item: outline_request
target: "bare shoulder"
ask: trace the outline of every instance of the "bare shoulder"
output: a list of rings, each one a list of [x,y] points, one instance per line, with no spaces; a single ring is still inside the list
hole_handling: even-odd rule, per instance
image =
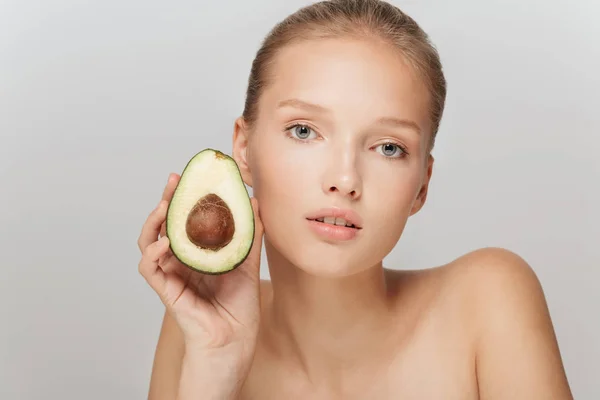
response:
[[[572,399],[550,315],[542,286],[532,266],[518,254],[504,248],[483,248],[465,254],[439,270],[445,277],[442,281],[445,286],[452,285],[454,293],[460,293],[468,310],[469,325],[473,327],[473,336],[476,358],[477,377],[481,398],[492,399],[510,398],[515,399]]]
[[[533,269],[521,256],[507,249],[496,247],[488,247],[472,251],[465,254],[451,262],[447,267],[455,273],[466,274],[473,276],[482,277],[490,275],[495,276],[499,274],[506,276],[513,276],[517,275],[522,277],[530,284],[538,286],[539,282]]]
[[[475,301],[475,305],[480,305],[485,308],[493,305],[496,316],[502,310],[508,309],[524,302],[534,307],[541,307],[542,311],[546,310],[545,298],[541,284],[532,266],[528,264],[526,260],[517,254],[507,249],[491,247],[474,250],[459,257],[443,267],[438,267],[437,273],[443,276],[443,284],[462,289],[459,292],[469,301]],[[488,313],[484,313],[485,318],[494,317]]]

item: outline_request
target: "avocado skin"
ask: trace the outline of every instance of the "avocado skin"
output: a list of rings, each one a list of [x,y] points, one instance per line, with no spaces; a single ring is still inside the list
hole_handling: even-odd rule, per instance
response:
[[[252,234],[250,238],[250,249],[240,261],[232,265],[230,268],[219,271],[215,271],[203,270],[204,269],[194,267],[190,265],[177,256],[176,252],[174,251],[171,242],[169,245],[171,251],[176,259],[183,265],[192,271],[199,272],[206,275],[210,275],[214,276],[223,275],[234,270],[245,262],[250,253],[255,240],[255,221],[253,217],[252,222]],[[190,165],[196,156],[204,152],[211,151],[215,152],[216,155],[232,161],[236,168],[238,174],[241,180],[241,172],[236,162],[228,155],[218,150],[211,148],[205,148],[197,153],[189,159],[185,166],[181,175],[182,176]],[[169,232],[168,225],[168,217],[165,220],[165,235],[171,240],[168,233]],[[167,217],[173,204],[170,200],[167,210]],[[181,182],[179,182],[174,191],[175,194]]]

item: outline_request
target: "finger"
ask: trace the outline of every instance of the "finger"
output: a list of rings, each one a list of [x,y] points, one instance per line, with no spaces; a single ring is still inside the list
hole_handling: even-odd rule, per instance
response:
[[[162,196],[162,200],[170,203],[176,188],[180,179],[180,176],[172,172],[169,176],[167,184],[164,189]],[[166,224],[163,222],[161,225],[158,237],[162,237],[166,235]]]
[[[151,244],[144,249],[142,257],[138,266],[139,273],[143,276],[150,286],[160,295],[164,294],[165,282],[165,274],[159,266],[158,260],[162,257],[169,247],[169,242],[168,238],[161,238],[161,239]]]
[[[179,174],[171,173],[169,176],[167,183],[164,188],[162,196],[162,200],[165,200],[169,202],[172,198],[175,190],[179,182],[180,178]]]
[[[162,237],[166,235],[166,224],[164,221],[161,225],[160,230],[159,237]]]
[[[162,270],[167,276],[176,275],[185,280],[194,272],[189,268],[183,265],[179,259],[175,256],[169,247],[161,256],[158,261],[159,266]]]
[[[167,208],[167,203],[165,200],[161,200],[157,206],[149,215],[147,219],[142,228],[140,235],[138,239],[138,245],[139,249],[143,252],[149,245],[157,240],[160,229],[161,223],[165,220],[166,216]]]
[[[158,262],[160,267],[162,268],[165,273],[169,273],[170,268],[169,268],[171,261],[172,257],[174,257],[173,253],[169,249],[160,257]]]

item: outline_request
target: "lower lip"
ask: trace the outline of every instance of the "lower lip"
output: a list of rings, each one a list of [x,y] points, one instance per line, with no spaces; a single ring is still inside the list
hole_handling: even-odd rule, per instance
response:
[[[355,238],[358,233],[359,229],[344,226],[340,226],[334,225],[312,220],[308,220],[309,225],[312,230],[318,235],[324,238],[332,240],[345,241],[351,240]]]

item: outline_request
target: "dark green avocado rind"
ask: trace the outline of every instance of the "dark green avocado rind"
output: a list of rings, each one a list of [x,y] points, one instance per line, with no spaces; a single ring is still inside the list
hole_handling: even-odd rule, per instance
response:
[[[210,271],[195,267],[187,263],[178,257],[171,243],[169,245],[170,249],[177,260],[186,267],[194,271],[209,275],[222,275],[232,271],[244,263],[252,250],[255,238],[255,217],[253,214],[252,223],[252,233],[248,252],[235,264],[226,269],[219,271]],[[233,161],[239,178],[242,179],[241,172],[238,165],[232,157],[218,150],[210,148],[205,148],[197,153],[188,160],[180,176],[182,176],[196,157],[202,153],[208,151],[212,151],[223,157]],[[170,200],[167,210],[165,221],[165,235],[171,240],[169,236],[168,221],[168,216],[172,206],[172,202]],[[253,212],[254,212],[249,196],[246,189],[247,200]],[[173,193],[173,197],[179,186],[180,182],[179,181]]]

